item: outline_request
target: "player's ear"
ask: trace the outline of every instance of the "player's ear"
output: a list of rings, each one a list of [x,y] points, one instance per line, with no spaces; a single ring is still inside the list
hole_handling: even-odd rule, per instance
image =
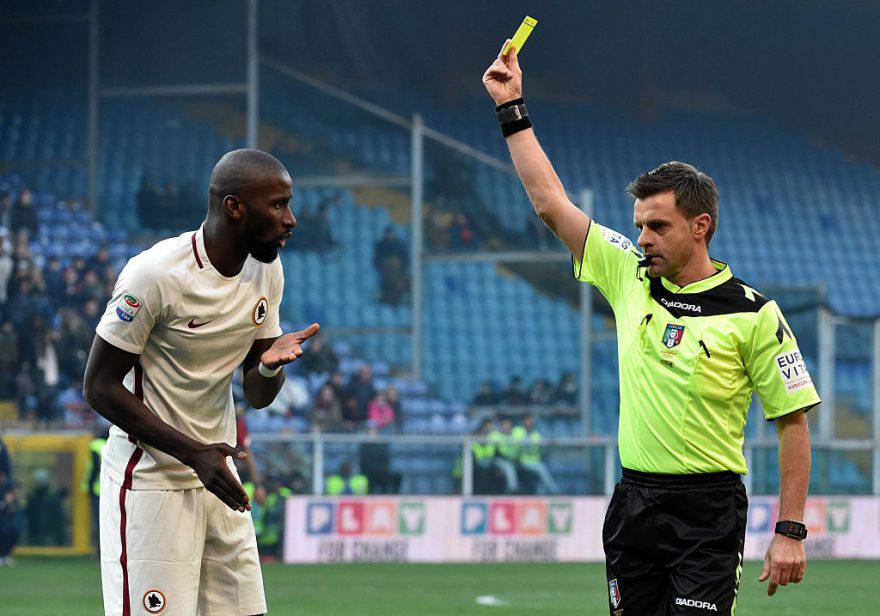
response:
[[[711,216],[707,213],[702,213],[693,218],[691,222],[694,238],[698,240],[705,238],[711,225]]]
[[[234,195],[227,195],[223,202],[224,208],[228,216],[234,220],[238,221],[242,219],[244,215],[244,205],[238,197]]]

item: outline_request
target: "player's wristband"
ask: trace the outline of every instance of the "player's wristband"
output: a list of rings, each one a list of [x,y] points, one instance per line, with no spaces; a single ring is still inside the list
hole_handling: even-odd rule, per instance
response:
[[[279,365],[276,369],[270,369],[265,366],[261,361],[259,364],[258,370],[261,375],[267,378],[271,378],[277,375],[281,371],[283,366]]]
[[[524,98],[520,98],[509,101],[495,107],[495,111],[499,121],[502,133],[505,138],[509,136],[533,126],[527,109],[525,103]]]

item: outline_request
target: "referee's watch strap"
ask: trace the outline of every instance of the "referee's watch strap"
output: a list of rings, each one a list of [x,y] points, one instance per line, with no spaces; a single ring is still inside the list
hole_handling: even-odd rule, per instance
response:
[[[533,126],[526,106],[524,98],[520,98],[509,101],[495,107],[495,111],[498,118],[502,133],[505,138],[511,135]]]

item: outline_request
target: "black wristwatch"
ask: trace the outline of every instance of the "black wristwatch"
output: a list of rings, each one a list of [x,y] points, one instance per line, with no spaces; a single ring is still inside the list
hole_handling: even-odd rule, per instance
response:
[[[775,533],[784,535],[793,539],[802,540],[806,539],[808,533],[806,525],[800,522],[788,520],[776,522]]]

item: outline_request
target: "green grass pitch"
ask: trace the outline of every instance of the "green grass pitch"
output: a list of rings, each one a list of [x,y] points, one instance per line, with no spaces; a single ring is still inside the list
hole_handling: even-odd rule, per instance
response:
[[[271,615],[457,615],[524,615],[607,614],[603,565],[595,564],[392,565],[378,564],[297,566],[270,564],[263,567]],[[766,597],[765,585],[758,583],[759,563],[746,563],[736,615],[812,616],[880,614],[880,561],[815,561],[808,564],[808,576],[802,584],[780,589],[775,597]],[[0,612],[5,616],[42,616],[50,614],[93,616],[102,614],[99,569],[93,560],[20,559],[14,568],[0,568]],[[492,605],[477,604],[479,596]]]

